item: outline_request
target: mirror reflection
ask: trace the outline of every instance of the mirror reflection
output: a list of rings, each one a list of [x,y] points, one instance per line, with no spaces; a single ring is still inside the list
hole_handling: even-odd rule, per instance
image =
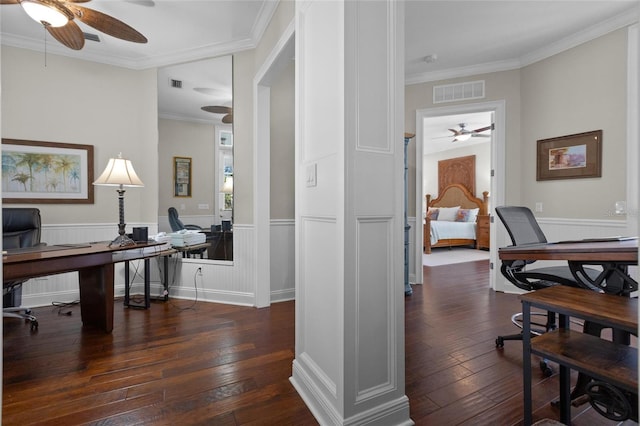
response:
[[[193,237],[188,234],[200,233],[205,235],[205,242],[196,249],[187,251],[187,256],[218,261],[233,261],[233,87],[232,55],[158,68],[158,98],[159,160],[160,164],[158,225],[160,232],[186,234],[182,238],[189,239],[193,242],[202,236]]]

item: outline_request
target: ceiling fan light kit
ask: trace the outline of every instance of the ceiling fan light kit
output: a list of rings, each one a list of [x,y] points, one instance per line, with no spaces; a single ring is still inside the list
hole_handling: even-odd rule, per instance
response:
[[[57,28],[66,25],[73,17],[72,13],[50,0],[22,0],[20,3],[24,11],[34,20],[43,25]]]
[[[79,6],[78,3],[85,3],[91,0],[0,0],[0,4],[5,5],[20,4],[25,12],[34,20],[43,26],[55,39],[65,46],[74,50],[81,50],[84,46],[84,35],[81,29],[74,21],[77,20],[101,32],[122,40],[139,43],[147,43],[146,37],[133,28],[119,20],[104,13],[85,7]]]

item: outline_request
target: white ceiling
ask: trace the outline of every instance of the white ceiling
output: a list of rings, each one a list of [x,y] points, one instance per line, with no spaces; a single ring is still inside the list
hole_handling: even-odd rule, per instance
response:
[[[521,0],[499,1],[471,0],[425,1],[409,0],[406,4],[405,34],[406,40],[405,77],[408,84],[518,68],[638,20],[638,0],[617,0],[533,1]],[[71,51],[47,35],[46,42],[47,52],[136,69],[176,65],[224,55],[255,47],[279,3],[272,0],[94,0],[82,5],[111,15],[129,24],[147,37],[149,42],[143,45],[118,40],[79,23],[83,31],[99,35],[101,42],[87,41],[82,51]],[[19,5],[0,5],[0,35],[2,44],[45,52],[45,38],[42,26],[30,19]],[[204,99],[202,94],[189,89],[190,101],[178,101],[159,93],[160,110],[171,116],[183,115],[197,120],[218,118],[212,114],[202,116],[200,106],[222,104],[227,98]],[[181,79],[192,86],[224,90],[220,85],[231,82],[212,75],[210,81],[196,81],[210,72],[200,73],[186,65],[159,72],[159,84],[162,89],[167,77]],[[424,57],[431,54],[438,56],[436,62],[426,63]],[[178,103],[184,103],[184,110],[178,111]],[[458,123],[448,123],[445,128],[452,127]],[[207,68],[216,65],[207,61]]]

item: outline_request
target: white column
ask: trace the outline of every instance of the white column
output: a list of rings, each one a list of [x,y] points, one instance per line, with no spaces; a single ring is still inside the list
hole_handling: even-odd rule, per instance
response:
[[[404,4],[400,1],[317,1],[298,1],[296,12],[296,290],[296,350],[291,381],[321,424],[410,425],[409,403],[404,390],[404,363],[403,198]]]

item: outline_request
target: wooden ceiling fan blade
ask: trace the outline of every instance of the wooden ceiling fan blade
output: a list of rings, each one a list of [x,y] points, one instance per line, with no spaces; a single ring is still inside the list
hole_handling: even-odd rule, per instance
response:
[[[222,122],[226,124],[232,124],[233,122],[233,114],[231,113],[229,113],[222,118]]]
[[[207,112],[213,113],[216,114],[230,114],[232,113],[232,109],[231,107],[221,106],[205,106],[201,108],[201,109]]]
[[[473,130],[474,133],[480,133],[488,130],[492,130],[493,128],[493,124],[491,125],[477,129]]]
[[[0,0],[0,4],[19,4],[19,1],[17,0]]]
[[[139,43],[147,43],[147,38],[136,30],[123,22],[115,18],[101,12],[91,9],[75,5],[67,5],[78,19],[82,22],[104,33],[123,40]]]
[[[52,27],[48,25],[45,27],[50,34],[59,42],[73,50],[80,50],[83,48],[85,39],[81,29],[73,21],[69,21],[67,24],[61,27]]]

